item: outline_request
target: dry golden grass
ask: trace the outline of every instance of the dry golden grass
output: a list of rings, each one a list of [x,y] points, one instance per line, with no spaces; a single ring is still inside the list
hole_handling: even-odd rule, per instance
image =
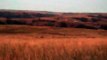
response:
[[[67,28],[58,28],[44,27],[26,26],[10,26],[6,25],[4,26],[0,26],[0,60],[107,60],[107,31],[103,30],[95,30],[85,29]]]
[[[52,39],[46,40],[48,39],[42,40],[43,39],[39,40],[41,39],[37,40],[29,40],[27,41],[23,40],[25,41],[21,40],[23,41],[17,40],[10,40],[0,41],[0,59],[3,60],[107,60],[107,41],[105,40],[98,39],[96,40],[92,40],[84,38],[86,40],[78,39],[80,38],[72,40],[68,39]]]

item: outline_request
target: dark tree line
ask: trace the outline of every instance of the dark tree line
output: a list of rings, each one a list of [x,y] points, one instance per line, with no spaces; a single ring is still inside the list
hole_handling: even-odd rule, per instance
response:
[[[9,19],[5,22],[8,24],[14,24],[21,25],[25,25],[27,23],[25,21],[13,20]]]
[[[13,18],[28,18],[41,17],[51,17],[56,15],[52,14],[47,14],[35,13],[28,13],[22,12],[24,13],[19,13],[15,12],[17,13],[13,12],[0,12],[0,17]]]

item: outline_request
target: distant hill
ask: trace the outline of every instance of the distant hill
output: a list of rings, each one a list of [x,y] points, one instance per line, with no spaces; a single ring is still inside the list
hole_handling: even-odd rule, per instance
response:
[[[96,29],[103,29],[107,30],[107,13],[70,13],[60,12],[56,12],[40,11],[36,11],[20,10],[0,10],[0,24],[11,24],[22,25],[26,25],[41,26],[46,26],[61,27],[68,27],[81,28]]]

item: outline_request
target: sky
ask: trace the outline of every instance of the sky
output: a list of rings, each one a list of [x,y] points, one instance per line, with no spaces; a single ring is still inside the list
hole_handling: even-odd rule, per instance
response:
[[[10,9],[14,10],[12,9],[17,10],[28,10],[43,11],[47,11],[62,12],[106,12],[107,14],[107,0],[0,0],[0,9]]]

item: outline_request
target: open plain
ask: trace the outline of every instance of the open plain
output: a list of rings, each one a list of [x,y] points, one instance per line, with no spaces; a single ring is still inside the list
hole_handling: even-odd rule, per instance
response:
[[[0,25],[0,60],[107,60],[107,30],[98,29],[96,30],[91,29],[75,28],[63,28],[55,27],[37,26],[19,25]]]

